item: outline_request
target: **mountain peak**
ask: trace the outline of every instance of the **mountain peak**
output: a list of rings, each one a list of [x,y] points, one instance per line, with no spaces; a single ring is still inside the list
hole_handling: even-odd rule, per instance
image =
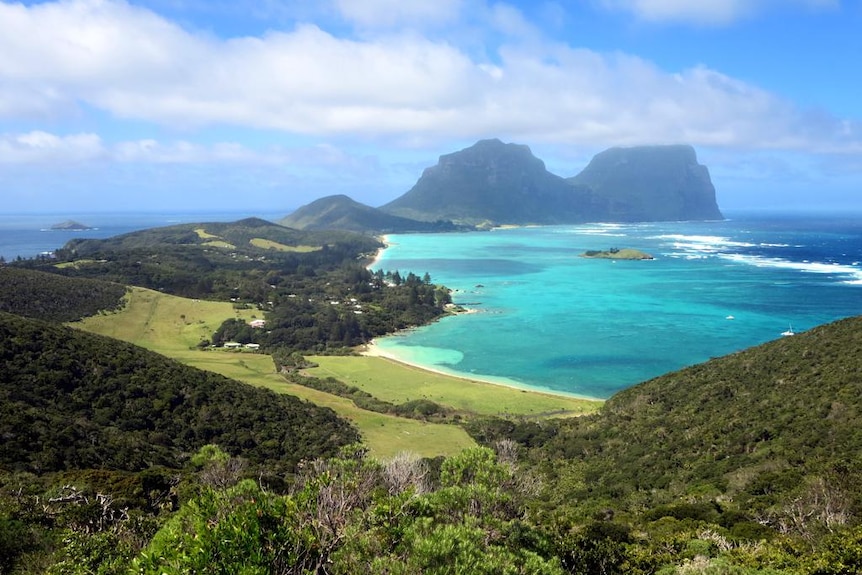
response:
[[[543,161],[535,157],[527,145],[504,143],[498,139],[488,139],[456,152],[440,156],[437,165],[425,169],[420,179],[409,192],[380,209],[392,214],[427,221],[443,219],[472,224],[487,222],[500,223],[558,223],[561,208],[564,213],[572,211],[569,204],[571,188],[563,179],[547,171]]]

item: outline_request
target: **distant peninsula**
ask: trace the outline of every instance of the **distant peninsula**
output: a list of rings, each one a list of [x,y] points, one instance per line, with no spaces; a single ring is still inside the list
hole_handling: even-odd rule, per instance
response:
[[[651,260],[655,258],[651,255],[639,250],[626,248],[622,249],[612,248],[605,251],[589,250],[580,255],[581,257],[595,259],[633,260]]]
[[[73,220],[66,220],[66,221],[52,225],[50,228],[51,230],[66,231],[86,231],[96,229],[92,227]]]

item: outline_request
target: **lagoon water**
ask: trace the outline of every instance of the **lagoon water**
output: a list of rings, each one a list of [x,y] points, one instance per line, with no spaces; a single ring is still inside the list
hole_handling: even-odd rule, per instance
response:
[[[432,325],[377,340],[381,350],[404,361],[451,373],[527,387],[601,398],[641,381],[777,338],[790,327],[799,332],[844,317],[862,313],[862,219],[858,216],[772,216],[760,214],[730,214],[728,221],[695,223],[605,224],[500,229],[485,233],[393,235],[375,268],[424,274],[454,290],[454,301],[478,313],[448,317]],[[585,250],[605,250],[612,247],[640,249],[655,256],[651,261],[616,261],[579,258]]]
[[[611,224],[502,229],[484,233],[393,235],[376,267],[423,275],[427,270],[435,281],[454,289],[453,300],[478,313],[448,317],[435,324],[377,340],[382,351],[408,362],[461,375],[525,387],[603,398],[640,381],[776,338],[791,325],[798,331],[862,312],[862,216],[769,216],[761,214],[729,214],[728,221],[699,223]],[[53,251],[73,237],[107,237],[140,229],[189,222],[234,221],[247,214],[203,213],[0,215],[0,255],[8,260]],[[641,249],[657,257],[651,261],[587,260],[578,255],[587,250],[604,250],[612,247]],[[51,225],[71,218],[99,229],[87,231],[49,231]],[[274,222],[280,214],[259,216]]]

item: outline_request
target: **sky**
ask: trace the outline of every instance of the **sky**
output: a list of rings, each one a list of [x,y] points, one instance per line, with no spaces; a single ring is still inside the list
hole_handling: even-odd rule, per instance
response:
[[[221,211],[285,213],[325,195],[342,194],[376,207],[403,195],[438,158],[489,137],[526,145],[557,175],[568,177],[579,173],[595,154],[614,146],[690,143],[710,172],[721,209],[862,210],[862,2],[853,0],[594,0],[493,2],[489,0],[75,0],[13,3],[0,0],[0,213],[151,211]]]

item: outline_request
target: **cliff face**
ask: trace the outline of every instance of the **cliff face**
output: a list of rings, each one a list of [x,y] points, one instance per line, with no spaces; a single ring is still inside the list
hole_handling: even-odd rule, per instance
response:
[[[412,189],[397,199],[381,207],[383,211],[405,217],[427,221],[440,219],[472,224],[490,221],[498,224],[561,223],[580,219],[578,197],[564,179],[547,171],[543,162],[534,156],[526,145],[507,144],[494,139],[481,141],[473,146],[457,152],[441,156],[437,165],[426,169]]]
[[[612,148],[598,154],[580,174],[567,180],[572,184],[589,190],[595,201],[601,204],[609,221],[659,221],[723,219],[715,199],[715,190],[706,167],[698,163],[694,148],[686,145],[669,146],[647,146],[627,148]]]
[[[391,214],[423,221],[446,220],[471,224],[486,222],[498,224],[556,224],[592,221],[664,221],[722,219],[707,168],[697,163],[695,151],[691,146],[653,146],[609,149],[595,156],[586,169],[575,177],[564,179],[547,171],[543,162],[534,156],[527,146],[503,143],[496,139],[482,141],[461,151],[441,156],[437,165],[426,169],[412,189],[379,209]]]

